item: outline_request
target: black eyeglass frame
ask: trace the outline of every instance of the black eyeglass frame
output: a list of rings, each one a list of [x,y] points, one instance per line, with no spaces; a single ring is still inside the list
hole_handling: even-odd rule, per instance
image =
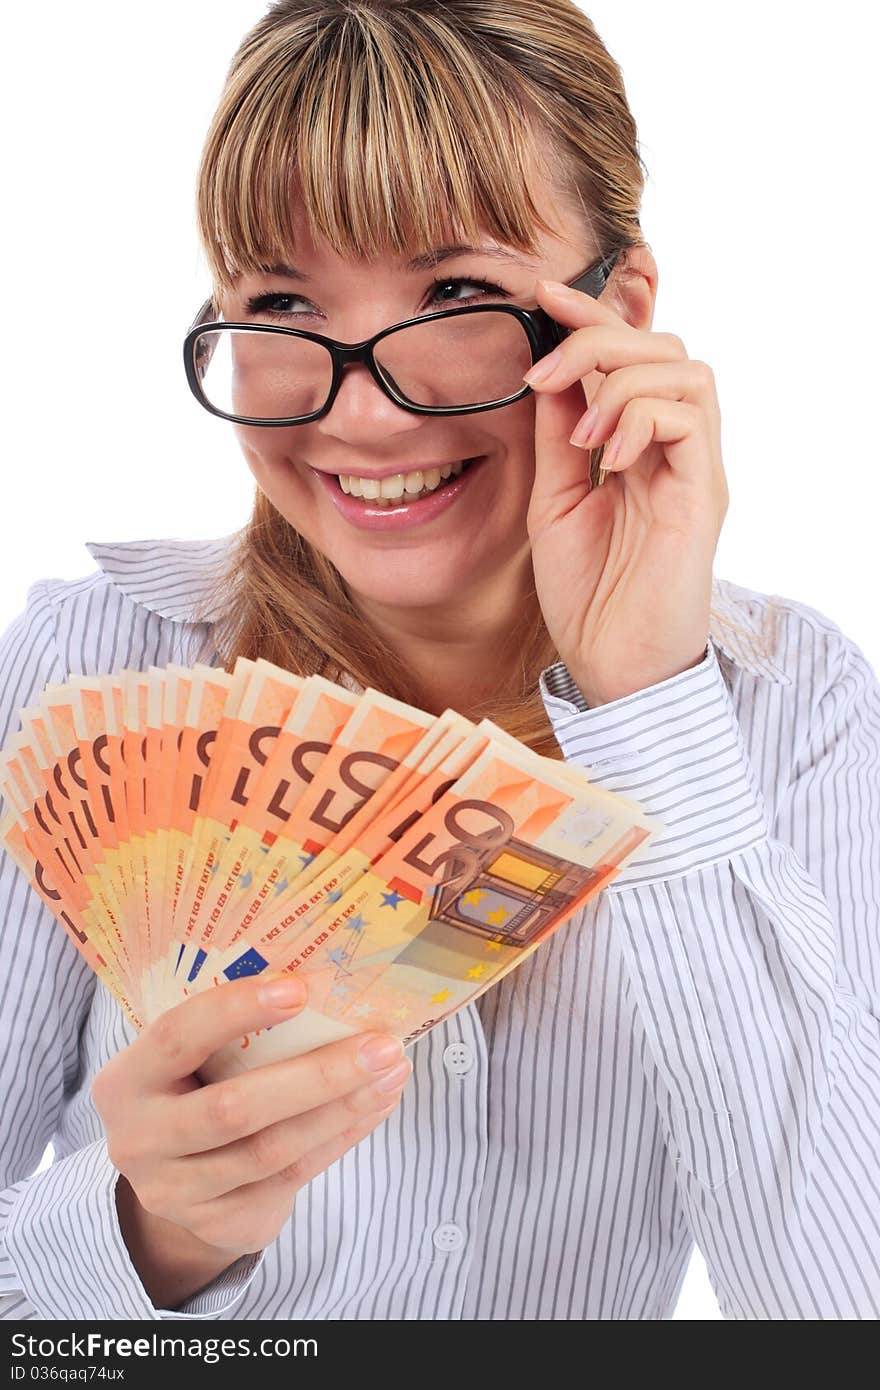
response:
[[[441,416],[478,413],[512,404],[531,392],[527,383],[515,393],[499,401],[455,407],[418,406],[396,392],[385,378],[373,355],[374,346],[389,335],[407,327],[457,315],[490,312],[505,312],[518,318],[526,331],[532,354],[532,365],[558,345],[572,330],[556,321],[539,306],[531,309],[505,304],[468,305],[414,317],[387,327],[371,337],[356,344],[346,344],[318,333],[275,325],[223,322],[210,317],[214,312],[213,299],[209,298],[201,307],[185,337],[183,345],[184,366],[190,390],[202,406],[213,415],[231,422],[254,426],[279,427],[310,423],[323,417],[331,410],[348,364],[359,363],[366,365],[377,384],[395,404],[415,414]],[[195,361],[195,344],[200,335],[208,331],[233,329],[289,335],[320,343],[329,351],[332,361],[332,377],[327,399],[320,409],[304,416],[269,419],[260,419],[230,414],[211,404],[202,391]],[[589,266],[568,286],[598,299],[604,289],[623,247]]]

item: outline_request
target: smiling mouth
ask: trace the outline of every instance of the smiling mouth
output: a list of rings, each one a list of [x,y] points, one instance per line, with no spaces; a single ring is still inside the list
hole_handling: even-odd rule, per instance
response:
[[[398,473],[380,479],[348,474],[334,475],[337,484],[343,492],[372,506],[386,508],[412,503],[432,494],[455,480],[475,462],[477,456],[437,468]]]

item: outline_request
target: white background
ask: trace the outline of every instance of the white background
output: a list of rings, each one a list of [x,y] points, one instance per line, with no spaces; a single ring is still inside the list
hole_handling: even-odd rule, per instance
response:
[[[877,124],[874,17],[859,0],[839,0],[832,16],[792,0],[707,5],[701,0],[600,0],[584,6],[622,70],[649,171],[641,224],[661,270],[653,329],[675,332],[716,374],[731,502],[716,557],[715,573],[755,589],[797,598],[833,618],[880,668],[875,568],[878,489],[876,441],[878,284],[874,215]],[[180,354],[183,334],[210,287],[195,235],[194,186],[200,148],[233,50],[264,9],[261,0],[160,0],[136,9],[113,0],[46,1],[4,15],[7,61],[2,92],[6,209],[2,224],[4,499],[0,521],[0,628],[22,609],[28,584],[43,576],[78,577],[94,569],[85,540],[221,536],[242,524],[251,506],[252,480],[229,427],[200,409],[186,387]],[[676,1316],[696,1320],[720,1316],[701,1261],[693,1261]]]

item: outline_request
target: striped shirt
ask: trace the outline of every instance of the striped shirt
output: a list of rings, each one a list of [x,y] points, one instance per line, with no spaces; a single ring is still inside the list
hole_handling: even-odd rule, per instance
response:
[[[136,1034],[8,856],[0,857],[0,1114],[0,1317],[12,1319],[662,1319],[672,1314],[693,1243],[702,1250],[725,1318],[876,1319],[880,1304],[880,685],[862,651],[825,615],[803,604],[713,578],[713,626],[699,666],[598,708],[589,708],[561,662],[541,673],[541,694],[565,759],[661,818],[666,828],[623,873],[505,980],[412,1045],[414,1072],[392,1117],[300,1192],[282,1232],[261,1254],[244,1257],[175,1310],[154,1307],[130,1261],[116,1218],[113,1169],[90,1091],[95,1072]],[[0,638],[0,744],[48,681],[170,662],[219,664],[204,595],[230,540],[89,544],[98,571],[75,581],[44,579],[29,589],[26,610]],[[52,1166],[33,1174],[48,1141],[56,1148]]]

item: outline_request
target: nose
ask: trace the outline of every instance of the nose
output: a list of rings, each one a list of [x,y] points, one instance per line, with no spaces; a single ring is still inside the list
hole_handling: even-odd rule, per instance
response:
[[[399,434],[403,435],[416,431],[428,420],[398,406],[380,387],[364,363],[350,363],[345,365],[337,394],[328,413],[314,424],[318,434],[357,446],[373,445]]]

